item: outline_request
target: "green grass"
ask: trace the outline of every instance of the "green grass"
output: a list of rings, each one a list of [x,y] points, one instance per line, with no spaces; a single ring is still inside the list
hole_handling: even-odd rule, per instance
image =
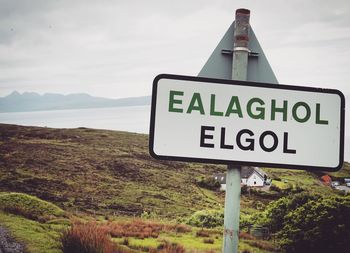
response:
[[[65,213],[62,209],[53,204],[30,195],[22,193],[14,193],[0,192],[0,209],[8,212],[21,215],[31,219],[40,220],[48,220],[59,217],[63,217]]]
[[[62,229],[62,226],[58,225],[41,224],[41,223],[18,216],[0,211],[0,225],[5,227],[9,229],[16,240],[25,244],[27,249],[29,253],[61,253],[59,247],[59,243],[58,239],[60,234],[59,230]]]
[[[264,168],[264,171],[273,179],[272,183],[281,188],[290,187],[300,187],[312,194],[331,195],[338,194],[330,188],[322,184],[320,180],[322,173],[315,173],[303,170],[296,170],[278,169]],[[282,180],[279,181],[273,178],[278,178]],[[348,175],[350,176],[350,172]]]
[[[190,250],[196,250],[205,251],[214,250],[219,252],[221,248],[222,242],[222,236],[218,236],[218,239],[214,238],[214,244],[210,244],[206,243],[203,242],[204,238],[202,237],[196,237],[194,232],[190,233],[189,233],[177,235],[172,234],[170,235],[164,235],[160,237],[170,242],[174,242],[179,244],[185,247],[185,249]]]
[[[146,248],[144,247],[150,248],[154,248],[156,249],[161,243],[159,239],[153,238],[146,238],[142,239],[134,238],[130,238],[128,239],[129,243],[129,246],[135,248]],[[122,244],[124,240],[124,238],[115,238],[112,240],[118,243],[118,244]]]
[[[285,182],[274,180],[272,181],[272,185],[274,185],[281,189],[286,189],[290,188],[291,185]]]
[[[251,241],[247,240],[240,240],[239,245],[239,251],[242,252],[245,250],[252,253],[271,253],[271,250],[266,250],[255,247],[250,244]],[[276,252],[278,252],[277,249]]]
[[[222,247],[223,237],[223,228],[207,229],[192,227],[188,229],[175,232],[174,227],[175,223],[158,223],[155,221],[129,220],[131,221],[119,221],[121,227],[117,227],[111,223],[112,230],[117,231],[123,231],[131,232],[129,236],[125,235],[119,238],[120,233],[113,235],[118,236],[112,240],[119,244],[134,250],[148,251],[150,249],[155,249],[165,242],[174,243],[185,248],[187,252],[196,252],[200,253],[207,252],[220,252]],[[275,247],[270,242],[258,240],[246,233],[242,233],[240,237],[239,248],[242,249],[248,249],[252,252],[269,252],[266,250],[275,251]],[[165,225],[158,234],[157,238],[150,237],[144,232],[146,227],[156,229],[161,224]],[[139,235],[134,235],[135,227],[138,227]],[[143,235],[141,238],[138,236]]]
[[[221,252],[222,246],[222,234],[220,230],[210,230],[210,237],[197,237],[196,232],[200,229],[193,229],[192,232],[178,234],[172,233],[161,233],[158,238],[144,238],[146,239],[130,238],[128,240],[128,246],[124,247],[135,249],[144,249],[151,248],[155,249],[165,241],[183,246],[188,252],[197,252],[197,253],[210,251],[217,252]],[[242,253],[243,250],[249,250],[249,252],[260,253],[267,253],[272,251],[253,246],[256,241],[254,240],[241,239],[239,243],[239,249]],[[118,244],[122,244],[126,238],[115,238],[112,240],[118,243]],[[214,240],[213,244],[204,243],[204,239],[207,239],[210,238]]]
[[[136,134],[124,132],[80,128],[76,129],[56,129],[33,127],[28,127],[0,124],[0,191],[14,191],[26,193],[54,203],[63,209],[74,213],[81,212],[96,215],[120,215],[139,216],[145,211],[152,213],[159,217],[177,218],[187,216],[198,210],[209,208],[214,209],[223,205],[223,199],[217,197],[215,193],[198,188],[194,179],[199,176],[209,175],[225,170],[225,166],[208,165],[154,160],[148,153],[148,136],[143,134]]]
[[[222,242],[222,238],[221,234],[210,238],[214,239],[214,244],[203,243],[204,237],[196,237],[196,229],[192,232],[186,233],[161,233],[158,238],[147,238],[143,239],[133,238],[129,238],[129,246],[134,249],[137,248],[156,248],[160,245],[165,241],[172,243],[176,243],[183,246],[187,250],[191,251],[202,252],[211,250],[220,251]],[[116,242],[121,243],[124,241],[124,238],[114,238],[113,240]],[[219,238],[214,238],[217,236]]]
[[[20,192],[15,194],[0,193],[0,208],[9,211],[11,206],[18,206],[17,211],[21,210],[34,220],[30,220],[3,212],[0,213],[0,224],[7,226],[18,239],[26,241],[31,252],[57,252],[57,238],[59,229],[68,225],[69,221],[64,218],[63,210],[80,216],[84,219],[114,219],[118,217],[138,217],[146,211],[151,217],[168,220],[185,220],[198,210],[220,210],[224,203],[224,194],[200,188],[196,185],[195,178],[226,171],[226,167],[217,165],[161,161],[151,158],[148,152],[148,136],[143,134],[81,128],[75,129],[56,129],[33,127],[28,127],[0,124],[0,192]],[[312,194],[331,195],[339,193],[320,183],[320,173],[313,173],[301,170],[269,169],[265,172],[272,178],[275,185],[282,189],[293,187],[300,187]],[[181,234],[161,233],[159,239],[178,243],[189,249],[200,250],[213,249],[220,253],[222,238],[221,234],[213,236],[214,244],[205,244],[202,238],[195,237],[195,228],[191,233]],[[241,211],[246,218],[259,212],[275,197],[261,194],[244,194],[241,199]],[[161,242],[157,239],[140,239],[130,238],[130,244],[148,247],[152,247]],[[252,252],[264,253],[268,251],[252,246],[251,241],[243,239],[240,243],[240,250],[246,249]],[[350,165],[346,163],[341,171],[329,174],[334,177],[350,177]],[[35,220],[39,220],[47,223],[40,223]],[[18,194],[26,193],[32,196]]]
[[[224,195],[200,188],[196,185],[195,178],[206,176],[226,170],[225,166],[155,160],[148,154],[148,136],[143,134],[81,128],[75,129],[55,129],[35,127],[28,127],[0,124],[0,191],[14,191],[26,193],[54,203],[63,209],[74,213],[81,212],[97,216],[112,215],[140,216],[145,211],[156,217],[169,218],[185,218],[199,210],[222,208],[224,203]],[[267,174],[273,178],[281,178],[280,182],[272,180],[282,189],[290,185],[301,187],[313,193],[326,194],[338,194],[320,183],[318,175],[303,170],[266,169]],[[244,199],[242,206],[252,212],[257,209],[255,204],[256,200],[254,196],[250,196]],[[350,176],[350,166],[346,163],[343,170],[333,175],[339,176]],[[272,199],[260,197],[259,201],[265,205]]]
[[[329,175],[340,178],[349,178],[350,176],[350,163],[345,162],[342,169],[337,172],[328,173]]]

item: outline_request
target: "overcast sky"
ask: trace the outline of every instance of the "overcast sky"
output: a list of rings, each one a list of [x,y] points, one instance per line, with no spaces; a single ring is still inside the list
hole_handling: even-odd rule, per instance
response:
[[[0,0],[0,96],[6,95],[14,90],[25,91],[69,93],[84,92],[94,95],[114,98],[147,95],[151,94],[151,82],[158,73],[171,73],[189,75],[196,75],[211,53],[234,18],[234,13],[237,8],[245,7],[251,10],[251,24],[280,83],[335,88],[342,90],[345,95],[350,95],[350,4],[347,0],[320,1],[307,1],[303,0],[283,1],[278,0],[266,1],[223,1],[154,0],[144,1],[82,1],[54,0],[32,1]]]
[[[115,1],[25,0],[0,0],[0,96],[4,96],[15,90],[22,92],[33,91],[41,93],[54,92],[64,94],[82,92],[97,96],[117,98],[124,97],[150,95],[153,78],[160,73],[169,73],[187,75],[197,75],[203,65],[233,20],[236,9],[244,7],[251,10],[251,24],[280,83],[287,84],[340,89],[350,100],[350,2],[346,0],[295,0],[291,1],[271,0],[189,0],[150,0],[146,1],[122,0]],[[349,106],[347,106],[347,120],[349,117]]]

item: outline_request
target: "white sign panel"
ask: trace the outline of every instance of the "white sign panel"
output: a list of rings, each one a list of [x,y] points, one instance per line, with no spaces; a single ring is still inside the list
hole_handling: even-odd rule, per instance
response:
[[[340,169],[343,163],[344,143],[344,126],[345,100],[343,94],[337,90],[323,89],[295,86],[269,84],[171,75],[162,74],[156,77],[153,84],[150,138],[150,152],[152,156],[159,159],[230,164],[274,167],[281,168],[314,169],[335,171]]]

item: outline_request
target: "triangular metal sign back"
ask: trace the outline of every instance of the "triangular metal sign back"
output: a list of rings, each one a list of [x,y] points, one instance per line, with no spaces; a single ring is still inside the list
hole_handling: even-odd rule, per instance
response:
[[[223,52],[232,52],[233,48],[234,38],[234,22],[233,22],[201,70],[198,75],[199,77],[203,77],[225,79],[232,79],[232,54],[226,54]],[[278,84],[277,79],[256,37],[252,28],[250,26],[248,49],[253,53],[257,53],[250,57],[248,61],[247,81],[258,82],[270,83],[274,83]]]

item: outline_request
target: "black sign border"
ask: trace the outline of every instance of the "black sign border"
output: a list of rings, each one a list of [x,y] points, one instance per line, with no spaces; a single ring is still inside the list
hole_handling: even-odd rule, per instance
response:
[[[316,171],[329,171],[334,172],[339,170],[342,168],[344,160],[344,140],[345,118],[345,98],[342,92],[338,90],[332,89],[316,88],[312,87],[278,84],[274,84],[255,82],[222,79],[218,79],[202,77],[167,74],[160,74],[153,80],[151,108],[150,125],[149,136],[149,152],[152,157],[156,159],[174,161],[193,162],[230,165],[243,166],[248,166],[265,167],[285,169],[292,169]],[[341,99],[341,103],[340,136],[339,165],[333,168],[304,165],[270,163],[256,162],[236,161],[216,159],[170,156],[158,155],[154,152],[154,139],[155,123],[156,103],[158,83],[160,79],[168,79],[211,83],[216,84],[241,85],[261,88],[262,87],[276,89],[301,91],[322,93],[335,94],[339,95]]]

